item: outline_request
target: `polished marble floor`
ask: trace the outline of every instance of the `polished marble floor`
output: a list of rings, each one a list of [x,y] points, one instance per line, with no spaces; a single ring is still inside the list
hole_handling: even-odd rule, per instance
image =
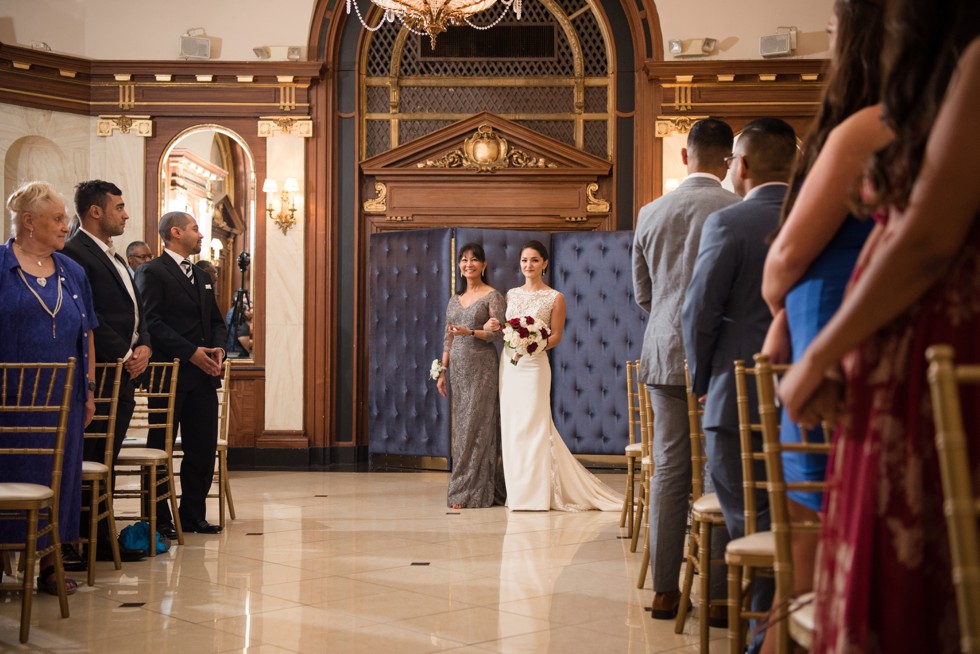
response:
[[[0,651],[130,653],[295,652],[412,654],[416,652],[587,653],[697,652],[697,621],[689,619],[684,634],[674,634],[672,621],[653,621],[644,610],[652,598],[648,577],[646,590],[634,588],[641,554],[632,553],[618,526],[618,513],[509,513],[503,508],[453,511],[445,507],[446,473],[240,472],[232,474],[237,516],[220,536],[186,534],[186,543],[159,557],[113,569],[111,563],[98,563],[96,586],[86,587],[83,573],[73,573],[82,585],[70,599],[71,618],[61,620],[56,596],[39,595],[34,605],[30,643],[21,647],[17,638],[20,598],[16,593],[0,594]],[[712,629],[711,653],[727,651],[724,630]],[[623,488],[623,475],[601,475],[612,487]]]

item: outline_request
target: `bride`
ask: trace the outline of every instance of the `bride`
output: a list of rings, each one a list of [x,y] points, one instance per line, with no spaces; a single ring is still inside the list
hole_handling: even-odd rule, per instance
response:
[[[503,467],[508,492],[507,505],[510,510],[547,510],[580,511],[589,510],[620,511],[623,498],[603,483],[580,464],[568,449],[554,425],[551,410],[551,368],[546,352],[523,355],[515,366],[511,362],[514,352],[505,347],[500,359],[499,384]],[[546,285],[542,278],[549,262],[547,249],[539,241],[529,241],[522,247],[520,265],[526,280],[524,286],[508,290],[506,318],[531,316],[551,329],[545,351],[555,347],[561,342],[567,308],[563,295]],[[493,319],[486,324],[491,329],[500,329],[500,323]]]

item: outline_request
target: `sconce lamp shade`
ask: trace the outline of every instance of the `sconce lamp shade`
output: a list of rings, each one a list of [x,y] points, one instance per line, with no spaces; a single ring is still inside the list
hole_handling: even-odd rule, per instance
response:
[[[298,182],[296,178],[285,178],[284,183],[283,190],[289,192],[295,192],[299,191],[299,186]]]
[[[263,187],[263,192],[268,193],[278,193],[278,185],[276,180],[267,178],[264,182]]]

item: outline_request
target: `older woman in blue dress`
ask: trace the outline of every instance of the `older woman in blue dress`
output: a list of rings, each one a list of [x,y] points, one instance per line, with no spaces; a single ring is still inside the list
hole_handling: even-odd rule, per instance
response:
[[[73,356],[77,361],[65,445],[59,507],[59,533],[62,544],[78,540],[81,497],[81,471],[83,430],[94,415],[94,363],[93,329],[97,326],[90,285],[81,267],[58,251],[63,248],[70,228],[65,202],[49,183],[31,182],[19,188],[8,198],[6,206],[11,216],[14,237],[0,247],[0,361],[11,363],[63,363]],[[50,484],[50,463],[41,457],[18,457],[0,455],[0,480]],[[53,555],[46,555],[40,562],[39,589],[56,594]],[[21,523],[3,521],[0,525],[0,542],[22,542],[24,529]],[[66,578],[69,593],[74,592],[78,584]]]

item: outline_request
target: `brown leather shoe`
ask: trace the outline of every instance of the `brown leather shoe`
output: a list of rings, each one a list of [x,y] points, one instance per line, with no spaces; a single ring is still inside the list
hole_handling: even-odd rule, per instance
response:
[[[655,619],[665,620],[674,619],[678,612],[681,596],[681,592],[679,590],[662,593],[655,592],[651,607],[651,617]]]
[[[727,629],[728,625],[728,605],[714,605],[709,608],[708,615],[708,622],[710,627]]]

